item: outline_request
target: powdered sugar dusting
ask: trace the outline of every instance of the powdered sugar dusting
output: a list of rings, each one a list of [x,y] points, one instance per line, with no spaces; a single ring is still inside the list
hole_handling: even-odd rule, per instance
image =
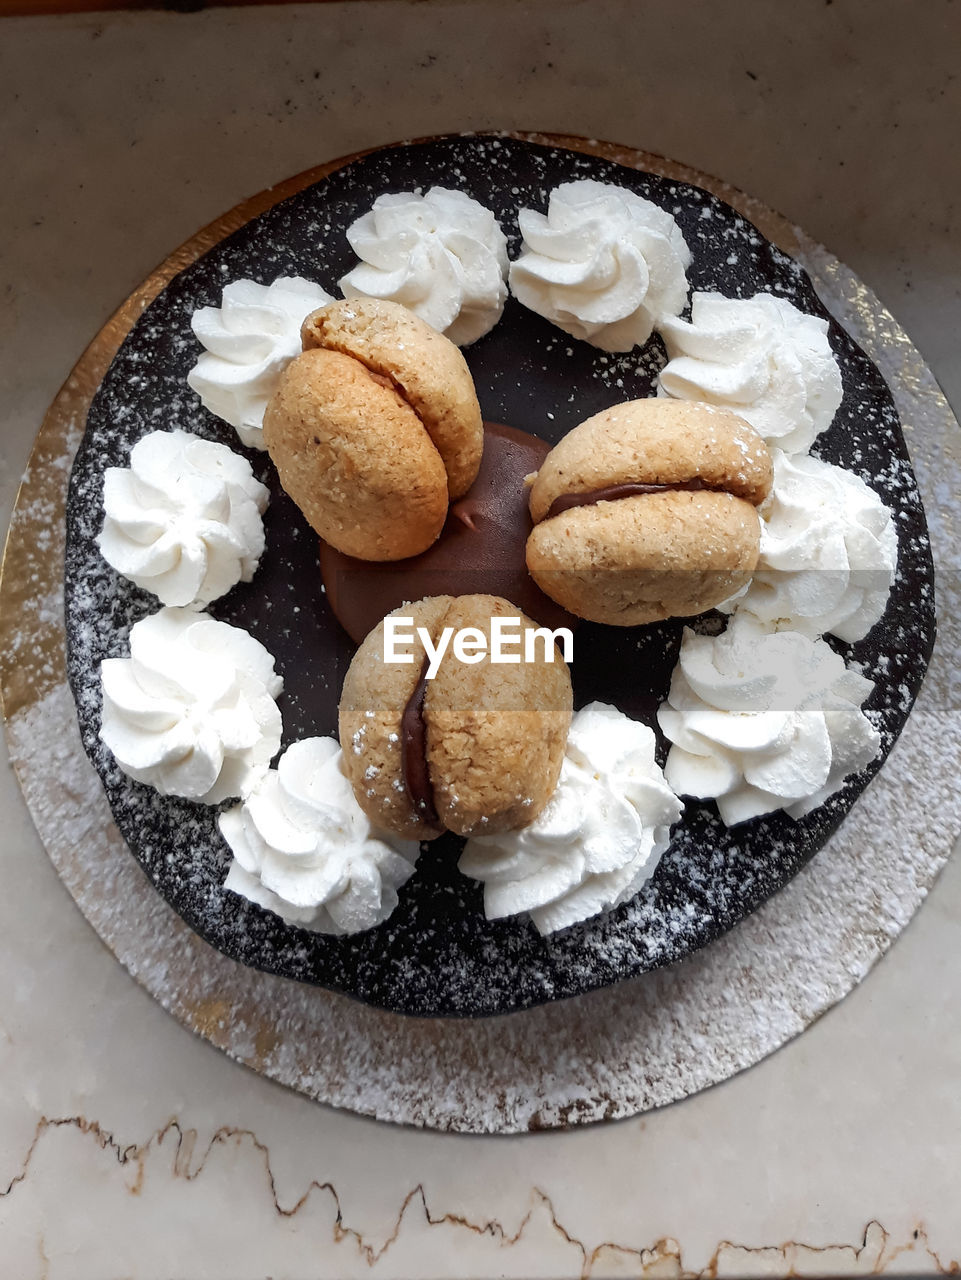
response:
[[[852,988],[896,938],[931,886],[961,825],[961,795],[955,785],[953,762],[961,756],[961,686],[950,670],[961,648],[961,629],[955,621],[941,643],[917,706],[885,769],[840,831],[793,882],[725,937],[682,963],[571,1001],[539,1007],[524,1015],[462,1022],[402,1018],[237,965],[204,944],[166,905],[128,854],[110,822],[104,794],[73,730],[65,735],[71,696],[64,684],[7,726],[31,811],[60,874],[92,924],[133,975],[175,1016],[241,1062],[320,1101],[383,1120],[467,1132],[511,1132],[622,1117],[687,1096],[746,1068],[798,1033]],[[205,1013],[211,991],[232,1016],[213,1023]],[[961,594],[953,592],[953,618],[961,618]]]
[[[223,892],[227,852],[215,828],[216,813],[164,800],[122,778],[99,742],[98,661],[124,651],[131,624],[150,604],[107,571],[90,547],[97,520],[102,469],[161,420],[215,438],[228,431],[202,410],[183,382],[197,351],[188,323],[194,308],[218,295],[225,278],[300,274],[328,285],[352,259],[342,228],[383,189],[409,190],[438,172],[494,209],[517,253],[517,208],[541,206],[557,182],[588,176],[623,182],[676,215],[693,253],[691,287],[744,297],[768,288],[814,314],[825,314],[803,271],[721,201],[700,190],[575,153],[475,137],[374,154],[258,218],[177,277],[137,324],[97,393],[73,483],[67,589],[71,668],[85,743],[104,780],[117,822],[160,891],[202,935],[245,963],[351,992],[363,1000],[423,1015],[497,1013],[575,994],[678,959],[730,927],[788,881],[842,820],[872,772],[861,775],[822,808],[798,822],[778,813],[734,832],[724,829],[711,806],[690,806],[657,875],[637,898],[602,919],[543,940],[517,922],[484,922],[479,888],[456,874],[452,841],[438,841],[424,854],[393,918],[360,942],[316,939]],[[845,397],[834,426],[818,442],[821,455],[855,469],[884,495],[898,517],[901,571],[885,619],[866,641],[842,650],[877,684],[868,710],[881,735],[883,760],[910,709],[931,639],[933,604],[924,521],[890,396],[875,368],[834,323],[829,336],[843,372]],[[637,352],[615,358],[568,337],[510,301],[502,322],[468,350],[486,417],[527,428],[552,441],[612,401],[650,395],[665,353],[656,337]],[[333,732],[343,659],[349,656],[316,593],[309,531],[275,489],[268,515],[268,556],[279,553],[282,524],[292,532],[272,570],[266,561],[251,590],[226,596],[217,616],[250,628],[278,659],[285,681],[284,722],[288,740]],[[681,626],[668,623],[636,635],[583,626],[573,673],[577,704],[606,700],[651,723],[676,653]]]

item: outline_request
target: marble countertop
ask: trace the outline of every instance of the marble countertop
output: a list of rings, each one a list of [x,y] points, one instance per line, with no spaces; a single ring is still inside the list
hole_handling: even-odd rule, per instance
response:
[[[613,1125],[511,1138],[457,1137],[374,1123],[309,1102],[235,1065],[179,1026],[120,967],[80,915],[44,855],[8,765],[0,775],[4,893],[0,897],[0,1074],[0,1252],[4,1273],[27,1280],[120,1277],[317,1278],[325,1276],[635,1276],[937,1272],[961,1265],[961,1033],[955,993],[961,984],[961,862],[956,856],[901,939],[854,993],[782,1051],[725,1084],[665,1109]],[[4,20],[0,26],[0,88],[8,162],[0,193],[0,361],[5,425],[0,453],[0,528],[5,526],[40,418],[81,351],[112,310],[173,247],[244,197],[320,161],[400,137],[473,128],[543,129],[607,138],[673,157],[724,178],[784,213],[856,271],[909,332],[957,410],[961,409],[961,173],[954,154],[961,109],[961,9],[947,0],[907,8],[900,0],[641,6],[629,0],[416,3],[373,0],[300,7]]]

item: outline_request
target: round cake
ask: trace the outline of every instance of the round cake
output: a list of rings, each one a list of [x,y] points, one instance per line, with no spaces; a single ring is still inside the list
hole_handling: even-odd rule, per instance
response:
[[[908,716],[935,637],[933,574],[922,508],[894,406],[880,373],[823,308],[803,271],[728,205],[704,190],[582,153],[510,138],[468,136],[386,148],[353,161],[239,229],[178,275],[135,324],[94,398],[69,495],[66,594],[69,669],[84,745],[103,781],[116,821],[134,855],[168,902],[211,944],[245,964],[340,991],[384,1008],[422,1016],[477,1016],[502,1013],[581,993],[677,960],[733,926],[798,872],[840,823],[884,759]],[[102,740],[101,663],[129,654],[131,628],[158,609],[154,597],[112,570],[100,553],[105,470],[127,466],[132,446],[153,431],[178,429],[242,452],[271,496],[264,515],[266,547],[254,576],[206,606],[211,617],[249,632],[274,658],[281,677],[282,746],[336,734],[341,687],[357,646],[332,613],[322,587],[317,537],[279,483],[266,453],[242,445],[233,429],[204,408],[186,380],[201,351],[190,325],[197,309],[217,306],[230,281],[305,278],[331,295],[358,260],[345,234],[382,194],[454,187],[492,211],[506,236],[511,260],[521,255],[520,210],[544,208],[552,190],[587,179],[626,190],[673,216],[691,253],[686,278],[692,294],[747,300],[765,293],[825,322],[844,391],[839,409],[810,448],[814,457],[852,471],[881,497],[894,516],[899,567],[882,619],[860,640],[825,640],[850,671],[874,683],[864,708],[881,741],[873,760],[810,812],[791,817],[784,809],[727,825],[712,802],[689,800],[655,874],[629,902],[573,926],[541,936],[525,916],[487,920],[481,885],[457,870],[462,841],[448,834],[425,845],[391,915],[378,927],[342,936],[301,928],[224,887],[232,856],[217,821],[230,802],[204,804],[164,794],[125,775]],[[580,424],[614,405],[655,396],[673,337],[669,328],[617,353],[619,332],[574,336],[523,303],[519,285],[492,328],[463,347],[484,418],[554,445]],[[601,702],[654,729],[662,765],[670,747],[659,725],[687,625],[704,638],[722,631],[725,617],[713,611],[694,619],[623,628],[581,622],[571,669],[575,709]],[[463,593],[482,590],[468,574]]]

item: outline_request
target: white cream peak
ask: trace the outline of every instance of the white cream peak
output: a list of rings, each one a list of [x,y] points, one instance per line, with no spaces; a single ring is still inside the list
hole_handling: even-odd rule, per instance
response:
[[[506,299],[507,241],[493,213],[464,192],[432,186],[425,194],[418,192],[387,193],[377,197],[371,209],[347,228],[347,239],[361,261],[339,281],[345,298],[366,296],[400,303],[459,346],[470,344],[486,334],[500,319]]]
[[[225,594],[238,582],[252,580],[265,546],[262,514],[268,502],[268,489],[255,478],[247,460],[223,445],[178,430],[152,432],[140,439],[131,450],[128,468],[108,467],[104,479],[104,524],[97,542],[107,563],[138,586],[153,593],[164,605],[205,605]]]
[[[774,449],[774,487],[761,510],[760,560],[747,592],[725,607],[748,613],[779,630],[792,630],[813,637],[829,632],[850,643],[864,638],[883,615],[895,576],[898,556],[897,536],[891,514],[877,493],[854,473],[808,455],[788,456]]]
[[[224,886],[291,923],[324,933],[351,934],[372,928],[386,920],[398,904],[398,890],[413,873],[420,845],[375,832],[355,798],[342,767],[342,752],[333,737],[315,737],[293,743],[241,803],[221,814],[218,825],[234,857]]]
[[[174,795],[209,804],[247,793],[267,769],[280,744],[282,723],[276,700],[283,686],[271,656],[260,642],[246,632],[191,609],[167,607],[137,622],[130,631],[130,657],[104,659],[101,668],[103,703],[101,737],[126,775],[167,795]]]
[[[731,299],[714,292],[694,292],[689,321],[667,316],[658,325],[669,358],[659,377],[659,394],[721,406],[739,413],[769,444],[789,453],[806,452],[818,435],[830,426],[843,397],[841,374],[829,342],[827,321],[799,310],[788,300],[763,291],[748,299]]]
[[[190,326],[205,350],[187,375],[187,381],[209,411],[235,428],[244,446],[264,449],[262,430],[264,412],[285,368],[302,351],[300,329],[308,314],[334,300],[317,283],[298,277],[281,277],[266,286],[245,278],[228,283],[223,289],[221,305],[203,307],[194,312]]]
[[[541,935],[551,933],[614,908],[637,894],[653,873],[670,840],[670,828],[679,818],[683,808],[656,763],[653,730],[604,703],[592,703],[574,715],[557,790],[544,810],[530,826],[514,832],[470,838],[459,861],[460,872],[483,883],[485,912],[489,920],[527,912]]]
[[[686,271],[692,256],[674,216],[628,189],[588,179],[558,185],[550,194],[546,215],[530,208],[519,211],[518,219],[523,238],[521,255],[510,265],[510,289],[521,303],[573,336],[610,352],[627,351],[648,341],[657,322],[682,312],[688,297]]]
[[[729,826],[783,808],[796,819],[816,808],[874,759],[880,747],[880,734],[861,709],[874,683],[846,666],[844,660],[825,643],[794,632],[769,630],[749,615],[735,614],[726,631],[717,637],[701,636],[686,628],[667,700],[658,710],[659,724],[672,744],[665,767],[665,778],[679,795],[716,799],[721,818]]]

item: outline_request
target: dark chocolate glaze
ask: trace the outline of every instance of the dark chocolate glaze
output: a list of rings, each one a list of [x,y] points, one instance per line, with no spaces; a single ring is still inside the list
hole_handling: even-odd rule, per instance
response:
[[[677,960],[725,932],[792,878],[839,825],[892,748],[920,685],[934,638],[933,574],[924,516],[893,401],[877,368],[826,312],[804,271],[726,204],[698,188],[574,152],[504,138],[472,136],[375,151],[256,218],[177,275],[137,320],[96,393],[73,473],[68,508],[66,590],[68,664],[84,745],[103,781],[116,822],[133,853],[164,897],[204,939],[241,963],[341,991],[373,1005],[420,1016],[497,1014],[572,996]],[[343,232],[382,192],[455,185],[494,210],[518,256],[518,208],[544,209],[553,186],[582,178],[618,183],[674,214],[691,249],[690,287],[742,298],[766,289],[827,320],[845,395],[833,425],[815,441],[815,454],[857,472],[892,507],[899,544],[899,571],[884,618],[862,642],[829,644],[876,682],[866,708],[883,739],[879,757],[826,803],[796,822],[781,811],[728,830],[711,803],[690,802],[656,873],[636,898],[608,914],[542,939],[526,919],[485,920],[481,887],[457,873],[459,839],[447,833],[428,844],[389,921],[368,933],[336,938],[302,930],[222,888],[231,855],[217,828],[218,809],[160,795],[124,776],[100,740],[100,660],[126,654],[132,624],[158,607],[155,599],[112,572],[98,552],[104,468],[126,463],[132,443],[151,430],[180,427],[244,452],[272,492],[266,518],[267,550],[253,583],[240,585],[210,609],[215,616],[250,630],[275,655],[283,680],[284,743],[337,731],[337,703],[353,646],[318,589],[317,538],[279,486],[266,455],[241,450],[234,430],[204,411],[184,380],[200,349],[190,330],[191,313],[201,305],[218,305],[224,281],[248,277],[267,284],[279,275],[312,277],[331,293],[356,260]],[[610,355],[570,337],[509,298],[500,324],[465,350],[485,418],[514,425],[554,444],[575,425],[615,403],[652,395],[665,355],[658,337],[625,356]],[[571,672],[577,708],[598,698],[649,724],[666,693],[685,623],[672,621],[648,627],[611,629],[584,622],[576,634]],[[700,630],[721,628],[717,615],[707,614],[692,624]]]
[[[544,518],[548,520],[568,510],[579,507],[595,505],[601,502],[614,501],[629,497],[676,491],[698,491],[707,490],[724,492],[723,487],[706,485],[699,477],[688,481],[661,484],[625,482],[578,493],[568,493],[560,495],[553,500]]]
[[[528,432],[495,423],[485,423],[484,451],[478,476],[466,495],[452,504],[440,538],[423,554],[398,561],[372,562],[352,558],[322,542],[319,550],[321,571],[330,607],[353,640],[358,643],[391,611],[406,603],[437,595],[491,594],[508,600],[540,625],[574,627],[579,621],[543,593],[529,576],[525,560],[525,544],[532,527],[525,477],[537,471],[552,446]]]
[[[401,721],[402,774],[406,791],[416,815],[431,827],[441,828],[435,805],[433,785],[430,776],[427,754],[427,728],[424,713],[424,706],[428,680],[429,657],[425,655],[418,680],[405,706]]]

